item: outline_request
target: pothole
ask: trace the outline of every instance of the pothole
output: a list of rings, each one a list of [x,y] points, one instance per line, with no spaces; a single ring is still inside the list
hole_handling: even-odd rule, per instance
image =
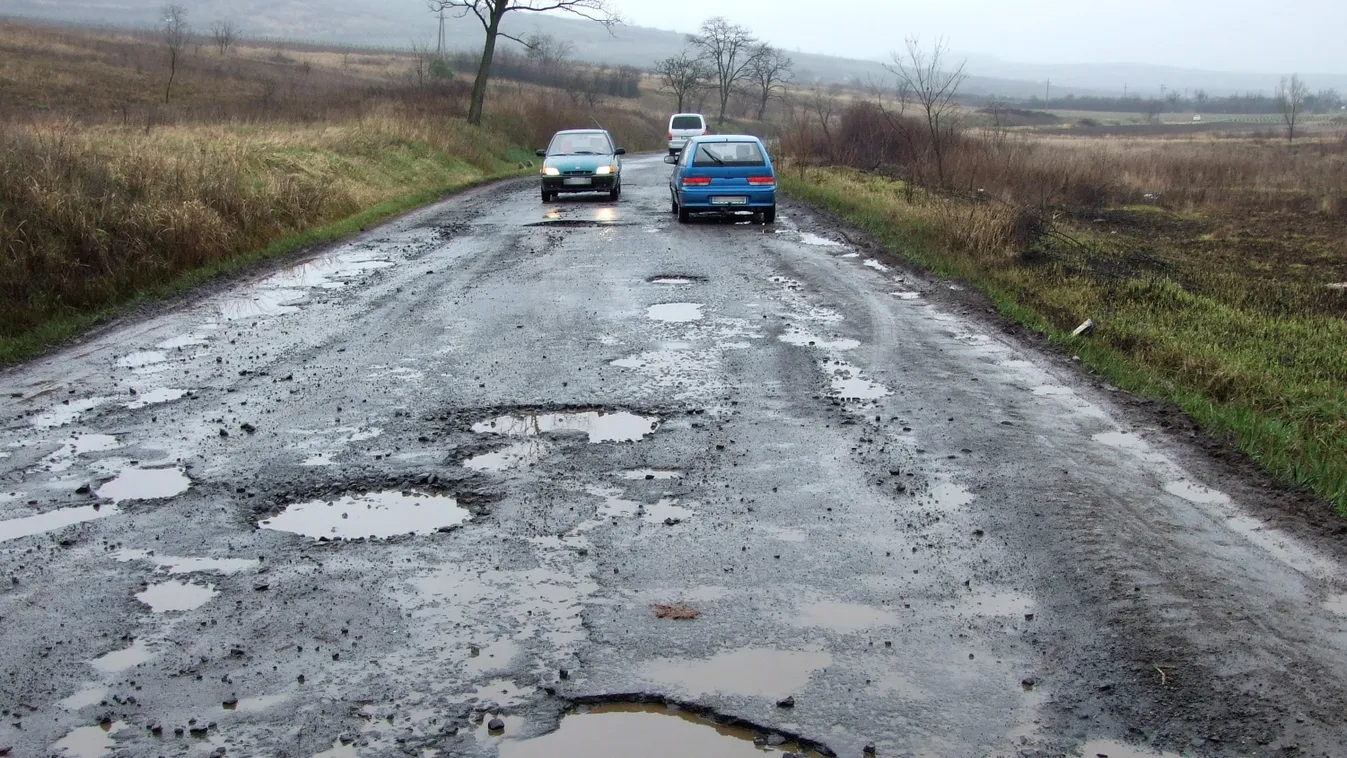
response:
[[[115,745],[115,735],[127,727],[124,722],[118,721],[100,725],[77,728],[51,746],[55,754],[74,758],[100,758],[110,755]]]
[[[618,226],[633,226],[637,224],[629,222],[620,222],[616,220],[594,219],[550,219],[527,224],[524,226],[535,227],[574,228],[608,228]]]
[[[113,674],[122,672],[140,665],[153,659],[154,655],[146,643],[137,639],[130,647],[124,649],[111,651],[91,661],[90,665],[104,674]]]
[[[824,366],[828,373],[834,395],[844,400],[876,400],[891,395],[892,391],[880,383],[864,378],[857,367],[841,361],[835,361]]]
[[[683,474],[680,471],[652,469],[637,469],[623,472],[622,477],[628,480],[673,480],[682,478]]]
[[[685,285],[701,283],[708,281],[706,277],[698,275],[678,274],[662,274],[649,277],[647,283],[663,285]]]
[[[430,535],[459,526],[471,518],[472,512],[461,506],[454,497],[390,491],[358,495],[349,495],[330,501],[316,500],[291,505],[278,514],[258,521],[259,528],[288,532],[321,540],[382,539],[410,535]]]
[[[781,734],[759,731],[741,723],[722,723],[676,706],[657,704],[612,704],[596,706],[563,717],[557,730],[533,739],[500,741],[499,758],[552,758],[556,756],[584,756],[588,758],[626,758],[637,755],[647,758],[683,758],[688,755],[703,758],[763,758],[791,753],[809,758],[824,758],[830,754],[803,746]]]
[[[131,500],[152,500],[172,498],[185,492],[190,488],[191,480],[178,468],[145,469],[129,467],[122,470],[116,478],[101,486],[96,493],[99,497],[118,503]]]
[[[574,433],[585,433],[591,443],[639,441],[654,433],[660,426],[660,418],[651,416],[644,416],[624,411],[614,412],[593,410],[549,413],[544,412],[502,416],[474,424],[471,431],[481,434],[494,434],[509,437],[537,437],[549,434]]]
[[[1177,758],[1177,754],[1148,751],[1138,748],[1111,741],[1093,741],[1085,744],[1081,749],[1081,757],[1090,758]]]
[[[830,653],[823,651],[792,651],[769,649],[747,648],[718,654],[708,659],[693,660],[681,659],[655,659],[642,666],[641,674],[651,680],[676,687],[691,695],[721,694],[782,699],[794,695],[809,684],[814,672],[830,666],[833,660]]]
[[[503,449],[474,456],[463,462],[464,468],[485,473],[499,473],[533,465],[547,455],[548,447],[540,440],[531,440],[513,444]]]
[[[136,595],[136,599],[150,607],[153,613],[183,612],[193,610],[204,605],[220,593],[212,586],[171,580],[150,586]]]
[[[99,507],[95,506],[81,506],[83,507],[65,508],[22,518],[0,521],[0,542],[41,534],[69,526],[99,519],[118,513],[116,506]]]
[[[703,316],[702,309],[704,305],[693,303],[664,303],[651,306],[647,309],[647,316],[653,320],[669,323],[686,323],[701,320]]]

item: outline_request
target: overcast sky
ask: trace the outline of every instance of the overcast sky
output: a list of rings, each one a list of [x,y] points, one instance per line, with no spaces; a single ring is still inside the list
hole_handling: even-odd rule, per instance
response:
[[[960,53],[995,56],[1010,61],[1033,63],[1143,63],[1243,72],[1314,72],[1347,74],[1347,0],[1122,0],[1110,3],[1097,0],[731,0],[609,0],[631,24],[690,32],[704,19],[719,14],[753,29],[759,37],[789,50],[880,59],[914,33],[929,39],[943,34]]]

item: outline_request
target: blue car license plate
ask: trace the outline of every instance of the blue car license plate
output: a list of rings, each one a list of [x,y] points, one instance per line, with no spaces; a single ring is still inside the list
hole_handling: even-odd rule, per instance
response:
[[[743,196],[717,196],[711,198],[711,205],[747,205],[747,198]]]

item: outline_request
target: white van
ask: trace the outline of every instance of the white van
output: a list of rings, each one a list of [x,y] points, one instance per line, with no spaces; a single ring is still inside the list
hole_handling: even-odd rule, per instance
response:
[[[703,115],[694,113],[684,113],[671,116],[668,131],[668,150],[671,155],[676,155],[681,151],[689,138],[706,135],[708,131],[706,121]]]

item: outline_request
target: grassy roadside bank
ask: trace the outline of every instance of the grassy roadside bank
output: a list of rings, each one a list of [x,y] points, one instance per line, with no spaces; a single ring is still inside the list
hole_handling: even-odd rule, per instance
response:
[[[986,294],[1002,314],[1039,333],[1127,391],[1173,403],[1217,437],[1229,440],[1276,477],[1308,487],[1347,516],[1347,324],[1341,315],[1347,294],[1313,282],[1269,280],[1265,272],[1226,265],[1200,244],[1200,227],[1170,237],[1154,236],[1132,249],[1115,239],[1080,231],[1084,246],[1053,250],[1051,240],[1027,252],[987,255],[985,247],[959,235],[976,233],[976,208],[905,195],[901,183],[847,169],[829,168],[782,172],[782,187],[791,196],[830,212],[863,229],[894,252],[940,275],[966,281]],[[1122,210],[1110,220],[1146,220],[1148,229],[1201,224],[1157,209]],[[1089,317],[1099,324],[1090,338],[1072,338],[1071,329]],[[951,213],[966,216],[950,224]]]
[[[388,112],[332,124],[190,125],[159,128],[147,134],[134,128],[49,123],[6,128],[0,149],[0,297],[7,305],[0,320],[0,366],[22,360],[136,304],[163,297],[259,261],[342,236],[486,179],[514,174],[527,154],[499,135],[449,118],[404,118]]]

